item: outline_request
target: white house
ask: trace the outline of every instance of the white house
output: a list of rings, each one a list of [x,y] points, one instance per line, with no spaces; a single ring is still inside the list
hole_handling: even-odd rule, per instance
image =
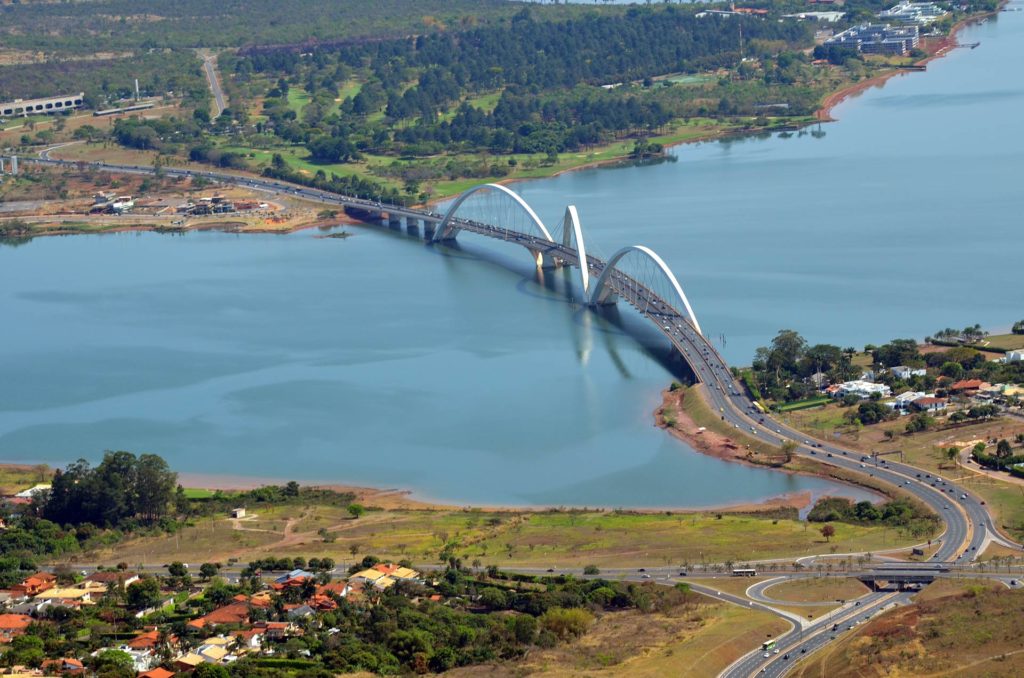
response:
[[[897,366],[890,369],[893,375],[900,379],[905,381],[915,376],[925,376],[927,371],[923,368],[913,368],[906,366]]]
[[[936,412],[945,410],[948,406],[946,399],[934,397],[928,396],[930,397],[923,397],[913,401],[913,405],[918,409],[925,412]]]
[[[1017,362],[1024,361],[1024,350],[1015,350],[1007,352],[1005,358],[1005,362]]]
[[[847,395],[854,395],[864,399],[869,398],[876,393],[881,397],[888,397],[892,394],[889,386],[861,380],[855,380],[839,384],[834,390],[833,395],[837,397],[843,397]]]
[[[926,397],[926,393],[920,392],[906,391],[896,396],[892,402],[885,403],[894,409],[901,410],[906,410],[910,408],[911,403],[921,398]]]

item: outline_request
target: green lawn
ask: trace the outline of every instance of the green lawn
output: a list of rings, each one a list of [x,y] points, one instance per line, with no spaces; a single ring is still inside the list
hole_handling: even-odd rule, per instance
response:
[[[1013,350],[1020,349],[1024,349],[1024,334],[1006,334],[1002,335],[992,335],[985,338],[980,344],[982,346],[993,346]]]
[[[305,108],[312,100],[312,99],[306,90],[300,87],[291,86],[288,91],[287,98],[288,107],[293,110],[300,119]],[[337,112],[340,107],[340,103],[348,96],[355,96],[361,88],[361,84],[353,81],[345,83],[340,89],[338,100],[332,102],[332,105],[328,107],[324,114],[328,115]]]

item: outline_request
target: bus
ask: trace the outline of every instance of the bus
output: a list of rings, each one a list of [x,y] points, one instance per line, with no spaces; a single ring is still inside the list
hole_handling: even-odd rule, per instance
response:
[[[776,648],[776,639],[770,639],[762,643],[762,651],[770,651]]]
[[[741,576],[752,577],[756,576],[756,570],[752,568],[738,568],[732,570],[732,576],[740,577]]]

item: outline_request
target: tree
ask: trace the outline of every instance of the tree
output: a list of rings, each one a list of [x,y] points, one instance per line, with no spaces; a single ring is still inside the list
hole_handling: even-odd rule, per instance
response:
[[[1011,330],[1013,334],[1024,334],[1024,320],[1021,320],[1014,323]]]
[[[199,571],[204,580],[208,580],[219,572],[219,568],[216,564],[207,562],[202,564]]]
[[[835,530],[834,526],[830,524],[827,524],[822,527],[820,531],[823,537],[825,537],[827,542],[830,542],[830,540],[835,534]]]
[[[167,566],[168,574],[174,577],[182,577],[188,574],[188,570],[184,563],[178,561],[174,561]]]
[[[144,454],[139,457],[134,469],[134,488],[135,512],[148,520],[155,520],[167,514],[167,510],[173,499],[177,483],[177,474],[171,471],[165,460],[157,455],[149,454]]]
[[[996,457],[1002,460],[1012,456],[1012,450],[1011,445],[1008,440],[1002,439],[998,441],[996,449]]]
[[[348,505],[347,510],[353,519],[357,519],[361,517],[365,512],[365,507],[356,503]]]
[[[947,361],[940,368],[941,375],[958,381],[963,376],[964,370],[963,366],[958,362]]]
[[[596,575],[600,574],[599,568],[595,565],[585,565],[583,572],[586,575]]]
[[[127,589],[127,598],[126,602],[129,608],[137,610],[147,609],[156,605],[160,602],[160,588],[158,582],[153,577],[146,577],[129,585]]]
[[[92,663],[92,667],[97,674],[103,676],[113,678],[118,677],[133,678],[136,673],[134,669],[134,662],[132,658],[128,653],[121,650],[108,649],[103,651],[95,657]]]
[[[31,667],[39,667],[45,658],[44,647],[44,641],[39,637],[32,635],[23,635],[15,638],[11,641],[9,650],[4,654],[7,665],[23,664]]]
[[[205,662],[198,665],[192,675],[195,678],[230,678],[230,675],[226,667],[220,665],[210,664]]]

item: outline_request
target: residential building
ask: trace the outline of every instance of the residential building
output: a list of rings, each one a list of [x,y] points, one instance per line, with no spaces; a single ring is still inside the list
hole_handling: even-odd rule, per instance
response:
[[[85,577],[85,582],[90,582],[108,587],[113,584],[126,587],[140,579],[139,574],[116,570],[114,571],[102,571],[94,572]]]
[[[9,614],[0,614],[0,643],[5,644],[10,643],[12,639],[18,636],[23,635],[28,626],[34,621],[32,617],[22,614]]]
[[[1007,352],[1005,356],[1005,362],[1017,362],[1024,361],[1024,350],[1013,350]]]
[[[853,380],[829,387],[828,391],[835,397],[844,397],[847,395],[854,395],[864,399],[869,398],[876,394],[881,397],[889,397],[891,394],[891,389],[887,385],[859,380]]]
[[[19,584],[11,587],[11,592],[13,597],[32,597],[55,586],[56,578],[53,574],[45,572],[40,572],[28,577]]]
[[[896,396],[892,402],[885,403],[894,409],[904,411],[908,410],[913,402],[919,399],[927,396],[927,394],[922,392],[906,391]]]
[[[20,498],[26,498],[30,499],[42,492],[48,492],[51,488],[51,484],[37,484],[27,489],[17,493],[13,496]]]
[[[826,41],[824,45],[840,45],[853,47],[859,52],[870,54],[896,55],[903,56],[919,45],[919,33],[917,25],[903,26],[892,26],[888,24],[860,24],[838,34]]]
[[[970,379],[956,382],[949,387],[949,392],[968,394],[974,393],[987,384],[979,379]]]
[[[946,410],[948,406],[948,402],[943,398],[939,398],[932,396],[925,396],[917,399],[913,401],[913,405],[916,409],[924,412],[933,413]]]
[[[59,659],[46,660],[42,663],[41,667],[44,672],[51,673],[63,676],[69,676],[84,675],[85,671],[85,667],[82,661],[74,658],[63,658]]]
[[[932,23],[948,14],[943,8],[932,2],[913,2],[905,1],[879,13],[879,18],[904,23],[911,23],[923,26]]]
[[[890,369],[893,375],[902,380],[906,381],[915,376],[926,376],[926,369],[922,368],[914,368],[906,366],[897,366]]]
[[[137,678],[174,678],[175,673],[159,666],[158,668],[152,669],[143,673],[138,674]]]

